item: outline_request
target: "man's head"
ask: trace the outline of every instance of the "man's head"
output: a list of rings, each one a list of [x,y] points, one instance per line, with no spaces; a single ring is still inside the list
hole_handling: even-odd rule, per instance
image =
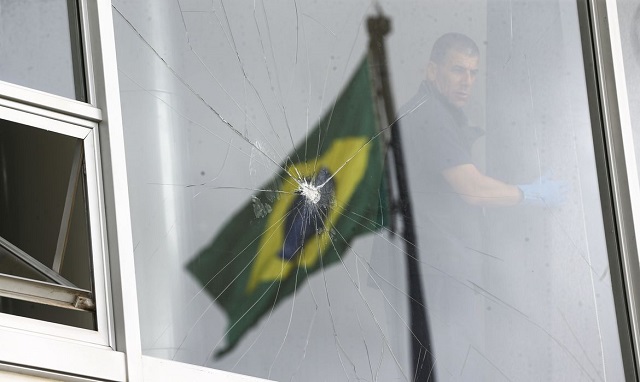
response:
[[[427,68],[427,79],[451,104],[459,108],[464,106],[470,97],[472,88],[475,81],[478,69],[479,59],[479,50],[474,41],[467,36],[459,33],[447,33],[439,38],[435,43],[432,49],[430,59]]]

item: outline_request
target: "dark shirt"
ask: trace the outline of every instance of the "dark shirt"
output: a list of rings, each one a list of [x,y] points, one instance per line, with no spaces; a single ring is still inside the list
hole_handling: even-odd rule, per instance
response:
[[[421,248],[436,249],[440,251],[460,251],[462,247],[480,250],[482,239],[480,230],[482,213],[481,208],[467,204],[445,180],[442,174],[444,170],[465,164],[472,164],[471,148],[473,144],[483,133],[480,129],[469,126],[467,118],[462,110],[452,105],[426,82],[422,82],[418,92],[399,112],[399,125],[410,149],[408,158],[411,190],[417,225],[421,236],[426,236],[426,242],[419,238]]]

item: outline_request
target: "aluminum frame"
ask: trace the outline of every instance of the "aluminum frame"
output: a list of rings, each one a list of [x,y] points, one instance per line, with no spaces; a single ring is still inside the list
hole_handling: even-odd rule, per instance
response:
[[[19,373],[65,380],[94,379],[119,381],[140,380],[141,372],[140,346],[130,225],[127,214],[119,213],[124,209],[128,212],[126,173],[124,165],[124,143],[120,118],[118,84],[110,0],[79,0],[79,9],[88,103],[81,102],[0,81],[0,118],[82,139],[87,182],[87,207],[89,211],[89,235],[91,240],[97,331],[90,330],[0,313],[0,337],[4,340],[0,351],[0,370],[15,370]],[[116,296],[126,295],[112,302],[112,287]]]
[[[595,150],[598,167],[599,182],[610,263],[611,275],[621,349],[626,380],[637,381],[640,377],[640,309],[640,263],[638,259],[637,236],[640,232],[637,222],[640,217],[640,188],[628,110],[628,100],[625,88],[626,84],[623,73],[619,31],[615,1],[589,0],[577,0],[581,17],[581,31],[588,88],[596,91],[589,94]]]
[[[108,255],[105,259],[109,274],[105,275],[107,288],[111,292],[109,300],[105,306],[113,320],[111,322],[114,348],[124,356],[126,377],[129,381],[143,381],[142,359],[133,244],[128,191],[123,128],[120,104],[120,93],[117,66],[113,18],[110,0],[80,1],[85,49],[89,101],[103,111],[103,117],[97,132],[101,142],[95,146],[95,153],[102,176],[98,180],[99,188],[105,190],[101,211],[107,224],[107,229],[103,238],[106,251]]]
[[[622,139],[622,147],[625,161],[614,164],[618,166],[625,165],[626,175],[626,183],[621,183],[620,195],[621,203],[620,211],[625,221],[629,221],[634,224],[626,224],[625,229],[622,233],[626,242],[628,242],[628,249],[623,258],[629,308],[629,318],[632,330],[636,371],[636,375],[640,377],[640,295],[635,294],[640,292],[640,265],[637,240],[640,234],[640,190],[640,174],[637,165],[629,101],[627,92],[619,25],[618,18],[617,1],[608,1],[606,5],[606,18],[609,35],[607,41],[609,45],[610,56],[608,80],[613,80],[615,84],[616,116],[617,123],[614,134],[619,135],[618,140]]]
[[[106,226],[103,215],[99,212],[101,204],[99,200],[102,196],[98,186],[99,171],[98,164],[99,160],[96,154],[95,146],[99,144],[98,137],[94,130],[32,114],[14,109],[5,108],[0,106],[0,118],[34,128],[53,132],[81,140],[84,153],[84,160],[87,191],[86,196],[89,226],[88,230],[90,239],[93,287],[93,299],[95,307],[97,330],[93,331],[77,328],[79,332],[72,337],[79,340],[98,345],[113,347],[112,333],[110,331],[109,317],[106,309],[107,295],[105,262],[104,238]],[[47,335],[57,335],[57,330],[43,321],[43,329],[38,331]],[[53,292],[60,288],[50,283]],[[10,326],[19,330],[20,324]],[[19,284],[25,289],[26,281]],[[69,284],[57,279],[61,285]],[[9,279],[4,278],[5,283],[9,283]],[[0,326],[6,326],[1,320]],[[16,280],[11,280],[16,286]]]
[[[48,283],[4,274],[0,274],[0,295],[13,298],[69,309],[84,311],[92,311],[96,309],[92,299],[92,293],[89,291],[67,286]]]
[[[2,81],[0,81],[0,102],[5,105],[8,105],[7,101],[14,101],[16,102],[8,104],[24,110],[29,110],[33,113],[48,116],[47,111],[55,112],[69,116],[75,117],[92,122],[98,122],[102,120],[102,111],[89,104],[60,96]],[[33,105],[36,108],[26,108]]]

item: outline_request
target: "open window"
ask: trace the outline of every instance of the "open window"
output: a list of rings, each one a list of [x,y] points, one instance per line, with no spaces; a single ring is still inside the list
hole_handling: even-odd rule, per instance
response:
[[[0,312],[76,326],[92,330],[96,329],[92,247],[85,152],[92,151],[91,130],[83,129],[65,134],[66,125],[54,126],[48,121],[44,127],[27,125],[7,120],[0,120],[0,169],[3,181],[0,191],[0,290]]]
[[[95,344],[111,346],[113,342],[107,303],[107,269],[105,215],[102,194],[98,127],[102,119],[95,92],[94,69],[89,42],[89,9],[82,0],[52,0],[54,1],[3,2],[0,8],[0,20],[3,32],[0,36],[0,52],[4,58],[0,66],[0,319],[0,326],[74,339]]]
[[[2,180],[0,190],[0,313],[48,322],[83,329],[72,336],[103,344],[108,343],[105,289],[105,258],[99,188],[96,123],[82,120],[83,126],[65,121],[73,119],[55,113],[50,116],[38,115],[21,109],[22,105],[9,101],[1,101],[8,106],[0,106],[0,176]],[[58,326],[42,329],[47,333],[54,332]]]

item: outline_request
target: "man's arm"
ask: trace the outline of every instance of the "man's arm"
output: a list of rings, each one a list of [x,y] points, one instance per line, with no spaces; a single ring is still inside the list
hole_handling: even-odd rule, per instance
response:
[[[485,175],[478,170],[474,164],[464,164],[444,170],[442,173],[445,179],[457,194],[466,202],[472,205],[481,206],[512,206],[517,204],[523,199],[523,195],[520,189],[516,186],[505,183]]]

